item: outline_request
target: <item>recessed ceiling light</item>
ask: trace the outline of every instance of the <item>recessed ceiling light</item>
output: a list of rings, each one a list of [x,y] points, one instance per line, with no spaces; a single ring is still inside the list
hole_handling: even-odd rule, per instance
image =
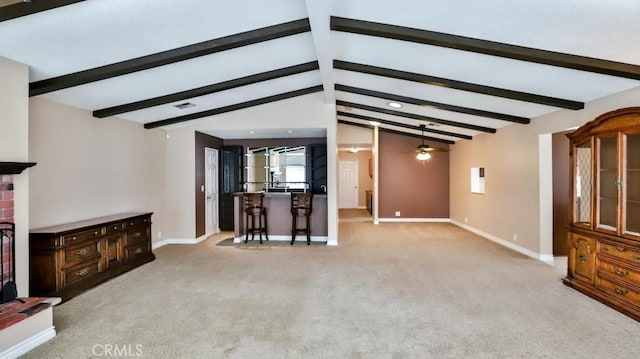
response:
[[[288,130],[287,133],[290,134],[294,131]]]
[[[402,106],[402,104],[395,102],[389,102],[388,105],[389,106],[393,108],[401,108]]]
[[[254,134],[256,132],[252,131],[249,131],[250,134]]]
[[[370,124],[374,126],[379,126],[380,124],[380,122],[374,121],[369,121]]]
[[[197,106],[194,104],[189,102],[186,102],[182,103],[174,105],[173,106],[179,109],[184,109],[193,107]]]

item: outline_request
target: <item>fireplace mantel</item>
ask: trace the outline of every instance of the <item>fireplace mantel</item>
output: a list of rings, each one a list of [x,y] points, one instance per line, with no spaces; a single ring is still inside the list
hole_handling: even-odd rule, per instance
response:
[[[11,174],[18,174],[22,173],[25,169],[36,165],[36,162],[0,162],[0,174],[10,175]]]

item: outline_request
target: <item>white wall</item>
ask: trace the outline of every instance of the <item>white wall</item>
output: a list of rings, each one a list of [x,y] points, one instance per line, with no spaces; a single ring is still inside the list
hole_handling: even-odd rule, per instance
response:
[[[166,190],[167,212],[170,223],[163,237],[167,239],[195,239],[195,198],[194,194],[195,178],[195,131],[189,127],[166,132],[168,136],[166,150]]]
[[[13,162],[29,162],[28,133],[29,129],[28,82],[29,77],[28,66],[0,57],[0,161]],[[14,219],[16,226],[15,244],[16,252],[16,282],[19,296],[28,296],[28,241],[29,219],[29,174],[32,169],[27,169],[21,174],[13,176],[14,188]]]
[[[546,215],[552,208],[540,208],[541,197],[545,206],[549,205],[549,194],[540,192],[541,181],[544,187],[546,182],[541,180],[541,176],[551,176],[551,164],[544,160],[540,161],[540,152],[544,155],[549,152],[540,148],[540,143],[548,144],[544,135],[561,131],[581,125],[606,112],[620,108],[640,105],[640,87],[586,104],[585,109],[579,111],[561,110],[535,119],[528,125],[515,124],[498,130],[497,134],[483,134],[475,136],[472,141],[458,141],[452,146],[450,170],[451,185],[450,189],[451,207],[450,213],[453,220],[494,237],[520,249],[526,254],[550,255],[551,248],[548,244],[552,241],[549,223],[551,217]],[[470,167],[485,167],[485,194],[470,194]]]
[[[152,240],[157,241],[157,233],[166,226],[165,205],[166,182],[165,177],[165,130],[145,130],[142,125],[115,118],[96,119],[88,111],[50,102],[44,99],[32,98],[30,102],[30,122],[29,141],[30,159],[38,164],[30,170],[30,228],[36,228],[124,212],[153,211]]]
[[[373,143],[373,129],[364,128],[360,127],[343,124],[337,124],[337,139],[338,145],[360,145],[372,147]]]

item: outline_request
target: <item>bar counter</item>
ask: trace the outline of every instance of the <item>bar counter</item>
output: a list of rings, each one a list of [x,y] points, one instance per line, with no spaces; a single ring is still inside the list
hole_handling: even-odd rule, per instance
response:
[[[291,194],[288,192],[267,192],[264,194],[263,205],[266,209],[267,217],[267,232],[270,241],[278,240],[291,241],[291,236],[292,217],[291,212]],[[313,194],[313,205],[311,219],[311,241],[327,242],[327,198],[326,194]],[[244,192],[236,192],[234,196],[234,242],[239,243],[245,239],[245,220],[243,196]],[[300,241],[306,243],[306,236],[303,234],[296,234],[296,242]],[[301,216],[298,220],[299,225],[304,225],[305,219]],[[258,241],[258,236],[256,233],[254,241]],[[251,240],[251,234],[248,239]]]

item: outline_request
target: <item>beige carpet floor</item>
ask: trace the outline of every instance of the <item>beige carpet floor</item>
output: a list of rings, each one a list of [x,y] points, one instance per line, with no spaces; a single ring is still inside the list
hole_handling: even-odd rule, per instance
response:
[[[640,354],[640,323],[633,320],[561,284],[564,271],[521,255],[447,223],[384,223],[377,226],[366,222],[340,223],[340,245],[336,247],[318,246],[216,246],[216,242],[229,236],[222,234],[196,245],[169,245],[156,250],[156,260],[89,291],[53,309],[58,336],[27,354],[24,358],[81,358],[102,357],[105,345],[128,347],[131,353],[144,358],[638,358]]]

